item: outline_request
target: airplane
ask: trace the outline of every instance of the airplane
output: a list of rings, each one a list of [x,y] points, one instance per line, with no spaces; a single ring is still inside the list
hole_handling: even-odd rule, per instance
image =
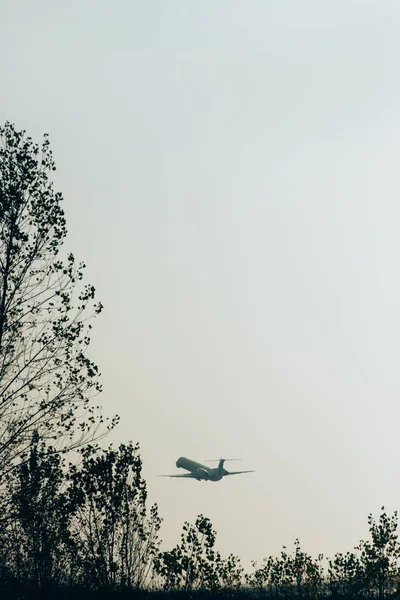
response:
[[[182,468],[188,471],[190,473],[170,475],[160,475],[160,477],[193,478],[199,481],[204,480],[217,482],[221,480],[224,476],[254,472],[249,470],[243,471],[235,471],[229,472],[224,467],[224,462],[227,460],[239,460],[237,459],[221,459],[214,461],[205,461],[208,462],[219,462],[218,467],[216,468],[212,468],[185,457],[181,457],[177,460],[176,465],[178,468]]]

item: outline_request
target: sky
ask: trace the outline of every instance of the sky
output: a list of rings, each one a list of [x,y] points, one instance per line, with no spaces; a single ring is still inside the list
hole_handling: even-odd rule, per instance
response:
[[[400,81],[398,75],[400,48],[400,6],[397,0],[201,0],[68,0],[0,0],[0,122],[11,121],[38,141],[48,131],[57,167],[54,184],[63,193],[69,233],[67,247],[87,264],[87,276],[106,308],[94,324],[90,355],[101,368],[104,391],[100,399],[105,415],[119,414],[122,422],[104,443],[140,442],[150,502],[157,502],[164,521],[161,532],[165,550],[178,543],[184,520],[194,522],[200,512],[212,520],[222,554],[237,553],[246,565],[292,545],[296,537],[312,556],[350,550],[368,534],[367,515],[378,515],[383,504],[390,513],[399,508],[400,328],[400,166]],[[159,478],[158,474],[176,473],[175,462],[182,455],[200,461],[222,457],[242,458],[230,468],[255,469],[255,473],[224,479],[218,483]]]

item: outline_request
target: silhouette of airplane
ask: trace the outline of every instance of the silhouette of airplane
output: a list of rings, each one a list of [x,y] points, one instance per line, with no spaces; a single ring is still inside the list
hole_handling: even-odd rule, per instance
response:
[[[191,478],[199,481],[203,480],[212,481],[219,481],[224,477],[230,475],[240,474],[254,472],[253,470],[238,471],[227,471],[224,467],[224,462],[228,460],[240,460],[238,459],[221,459],[213,461],[205,461],[208,462],[219,462],[218,467],[216,468],[212,468],[185,457],[181,457],[177,460],[176,465],[178,468],[182,468],[188,471],[190,473],[170,475],[158,475],[161,477]]]

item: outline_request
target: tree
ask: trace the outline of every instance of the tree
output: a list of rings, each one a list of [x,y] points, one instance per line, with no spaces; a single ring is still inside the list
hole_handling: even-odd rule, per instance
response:
[[[389,518],[382,505],[382,512],[377,523],[371,513],[368,518],[369,529],[371,536],[371,541],[363,541],[362,539],[356,549],[360,551],[360,560],[364,573],[365,589],[373,589],[378,591],[378,597],[382,600],[395,590],[398,584],[399,576],[398,560],[400,555],[400,547],[397,534],[398,518],[397,511]]]
[[[185,521],[181,538],[181,543],[169,551],[161,553],[156,564],[156,570],[163,580],[163,587],[168,590],[179,589],[190,591],[194,589],[210,589],[215,590],[218,586],[218,579],[216,563],[220,561],[219,553],[215,553],[214,549],[216,534],[209,519],[199,514],[194,525]]]
[[[314,598],[321,594],[323,585],[323,570],[321,562],[324,556],[318,555],[316,560],[302,550],[298,539],[296,539],[294,553],[290,554],[286,552],[286,547],[283,548],[279,557],[271,557],[265,558],[259,567],[255,561],[252,564],[255,570],[251,575],[247,575],[246,580],[248,584],[262,594],[266,591],[271,595],[279,597],[288,597],[292,596]]]
[[[256,590],[260,596],[267,592],[271,593],[272,591],[271,575],[275,560],[274,557],[271,556],[264,558],[261,565],[258,564],[257,561],[252,561],[251,563],[254,570],[252,573],[246,573],[245,578],[247,585]]]
[[[365,581],[364,574],[364,570],[359,558],[354,552],[347,552],[346,554],[340,553],[336,553],[333,559],[329,559],[328,564],[328,585],[333,597],[339,597],[350,598],[359,596],[364,588]]]
[[[9,500],[8,517],[5,521],[7,534],[8,556],[7,562],[8,572],[13,574],[15,580],[26,585],[44,589],[52,585],[69,583],[71,579],[71,567],[75,553],[74,542],[70,534],[70,524],[74,510],[66,490],[63,462],[59,454],[55,453],[53,448],[40,442],[35,431],[27,459],[22,461],[8,477],[6,493]]]
[[[227,558],[222,560],[219,564],[219,574],[221,586],[230,590],[234,590],[239,588],[242,586],[244,579],[244,570],[241,564],[239,557],[231,553]]]
[[[74,539],[77,545],[81,572],[81,581],[95,588],[112,587],[138,588],[145,585],[150,576],[154,558],[158,551],[158,533],[161,523],[158,513],[157,505],[152,506],[148,515],[146,503],[147,497],[146,483],[141,474],[142,464],[138,446],[130,444],[121,444],[117,451],[111,447],[100,452],[96,446],[90,445],[80,450],[82,461],[79,466],[71,465],[70,477],[72,484],[70,492],[72,505],[77,506],[72,526]]]
[[[356,546],[357,554],[353,552],[338,553],[329,561],[328,576],[328,586],[333,596],[346,598],[357,597],[378,597],[382,600],[387,597],[392,597],[393,592],[399,592],[399,568],[398,563],[400,555],[400,547],[397,533],[398,519],[396,511],[390,518],[382,506],[382,512],[377,522],[370,513],[368,521],[371,540],[362,541]]]
[[[0,130],[0,475],[15,465],[29,446],[33,432],[37,431],[40,438],[57,440],[57,450],[78,446],[92,437],[102,419],[90,402],[92,395],[100,391],[98,367],[85,355],[90,342],[88,318],[101,312],[102,303],[95,303],[95,287],[83,284],[84,263],[77,264],[72,254],[60,254],[67,232],[61,194],[55,192],[49,176],[55,169],[47,133],[40,149],[24,131],[18,131],[8,122]]]
[[[211,520],[199,514],[194,525],[185,521],[181,538],[181,542],[170,551],[160,553],[155,563],[155,570],[162,580],[162,587],[167,590],[183,590],[187,592],[198,589],[210,591],[215,591],[223,587],[230,588],[236,588],[240,586],[242,581],[243,571],[238,558],[231,554],[224,561],[219,552],[215,550],[216,533],[212,527]]]
[[[17,584],[22,589],[44,592],[78,587],[97,590],[108,588],[142,588],[150,577],[154,557],[158,552],[158,533],[161,522],[156,504],[147,513],[146,500],[146,484],[141,475],[141,459],[136,446],[122,444],[118,450],[108,449],[102,451],[92,444],[80,450],[82,462],[66,470],[63,458],[52,447],[40,442],[35,432],[27,459],[21,462],[9,475],[0,495],[0,504],[4,511],[0,519],[0,585],[3,589],[8,584]]]

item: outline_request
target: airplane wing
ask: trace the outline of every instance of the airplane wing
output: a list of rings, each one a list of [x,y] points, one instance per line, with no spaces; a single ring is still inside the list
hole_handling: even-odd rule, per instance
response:
[[[156,475],[159,477],[166,477],[183,478],[192,478],[194,477],[193,474],[179,474],[175,475]]]
[[[229,472],[224,475],[230,475],[241,474],[245,473],[256,472],[253,470],[246,470],[244,471]]]

